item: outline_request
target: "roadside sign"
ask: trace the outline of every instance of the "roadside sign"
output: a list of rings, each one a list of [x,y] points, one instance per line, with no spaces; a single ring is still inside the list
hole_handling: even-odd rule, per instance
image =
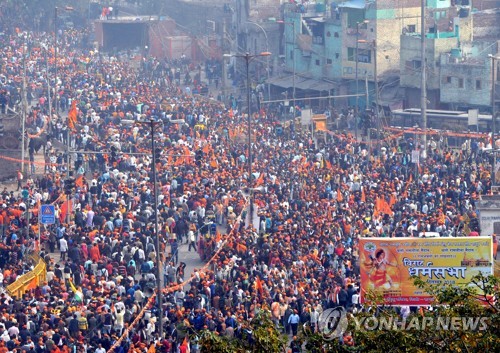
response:
[[[40,223],[45,224],[54,224],[55,222],[55,206],[53,205],[47,204],[45,205],[41,205],[40,215]]]

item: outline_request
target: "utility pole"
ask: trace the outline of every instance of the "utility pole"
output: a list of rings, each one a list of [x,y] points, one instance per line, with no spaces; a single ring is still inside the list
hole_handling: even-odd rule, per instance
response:
[[[421,114],[423,126],[424,136],[423,134],[424,139],[423,141],[424,145],[422,157],[425,161],[427,153],[427,107],[426,74],[426,35],[425,14],[426,0],[421,0]]]
[[[355,134],[356,140],[358,137],[358,126],[359,104],[359,97],[358,99],[359,87],[358,69],[359,61],[359,57],[358,53],[359,49],[359,26],[362,24],[366,25],[370,22],[368,20],[364,20],[364,21],[356,23],[356,35],[355,58],[355,75],[356,91],[356,95],[355,118]]]
[[[25,168],[26,150],[26,121],[28,108],[27,105],[27,97],[26,70],[26,33],[23,36],[23,52],[22,50],[23,56],[23,104],[22,127],[22,138],[21,155],[22,153],[21,160],[21,170],[24,175],[27,175]]]
[[[222,91],[223,101],[226,101],[225,97],[226,89],[226,71],[224,58],[225,46],[226,19],[223,16],[222,23],[221,44],[222,53],[221,78],[221,87]]]
[[[496,104],[495,100],[496,92],[495,84],[496,72],[496,59],[498,59],[494,56],[492,55],[490,56],[491,60],[491,78],[492,82],[491,93],[492,118],[492,150],[496,149],[495,139],[496,131]]]
[[[496,149],[496,128],[497,130],[496,123],[496,90],[495,86],[496,82],[496,61],[500,58],[490,55],[491,61],[491,78],[492,82],[491,93],[492,117],[492,133],[491,131],[492,139],[492,144],[493,160],[491,177],[493,186],[497,186],[499,183],[497,182],[496,173],[497,154]]]
[[[378,81],[377,60],[377,56],[378,52],[376,44],[376,43],[375,39],[373,42],[374,56],[374,77],[375,91],[376,113],[375,118],[376,116],[377,136],[377,141],[379,141],[381,137],[380,133],[381,133],[380,123],[379,106],[379,92]]]
[[[154,133],[155,128],[159,123],[152,119],[149,122],[150,125],[152,156],[153,190],[154,204],[154,210],[155,220],[154,224],[155,232],[156,264],[156,275],[157,297],[159,320],[158,329],[159,327],[159,335],[160,339],[163,339],[163,302],[161,280],[161,261],[160,240],[159,238],[160,236],[158,228],[158,188],[157,184],[156,161],[156,151]]]
[[[296,76],[296,36],[295,21],[292,21],[293,35],[293,42],[292,46],[293,54],[293,87],[292,98],[293,114],[292,121],[295,121],[295,107],[296,87],[296,82],[295,84]]]
[[[57,79],[58,74],[57,56],[58,34],[57,21],[58,13],[58,7],[55,7],[54,14],[54,54],[55,82],[55,92],[54,97],[55,111],[57,116],[58,114],[58,101],[57,96],[58,92],[58,77]],[[69,159],[69,155],[68,153],[68,157]],[[69,173],[69,168],[68,171]]]

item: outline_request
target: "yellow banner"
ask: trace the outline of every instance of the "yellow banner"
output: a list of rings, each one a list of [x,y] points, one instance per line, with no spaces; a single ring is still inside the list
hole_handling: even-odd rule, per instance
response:
[[[361,286],[361,302],[366,302],[365,297],[367,292],[372,291],[382,294],[387,305],[430,305],[433,298],[414,285],[411,276],[418,276],[430,284],[441,285],[457,285],[469,283],[472,278],[481,272],[485,275],[493,275],[493,264],[492,241],[491,237],[463,237],[459,238],[363,238],[359,239]]]

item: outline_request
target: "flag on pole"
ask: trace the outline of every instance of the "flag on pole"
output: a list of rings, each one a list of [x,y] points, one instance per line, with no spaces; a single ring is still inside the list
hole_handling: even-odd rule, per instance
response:
[[[264,290],[263,287],[262,280],[257,275],[255,282],[255,286],[256,290],[261,294],[259,295],[262,295]]]
[[[84,186],[83,179],[83,175],[79,175],[76,179],[75,181],[75,185],[80,188]]]
[[[339,187],[337,190],[337,201],[339,202],[343,202],[344,199],[341,191]]]
[[[73,100],[68,115],[68,127],[72,130],[74,131],[76,128],[77,119],[77,115],[76,100]]]
[[[265,173],[261,172],[257,180],[256,181],[255,187],[259,187],[260,185],[264,184],[264,174]]]

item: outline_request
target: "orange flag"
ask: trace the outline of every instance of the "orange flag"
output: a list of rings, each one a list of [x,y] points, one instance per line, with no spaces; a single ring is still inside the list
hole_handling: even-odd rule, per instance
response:
[[[77,177],[75,181],[75,185],[78,187],[83,187],[84,183],[83,185],[83,175],[81,175]]]
[[[262,295],[264,290],[263,287],[262,281],[261,281],[260,277],[257,276],[255,282],[255,287],[258,292]]]
[[[361,196],[361,200],[362,202],[366,202],[366,196],[364,190],[365,189],[362,189]]]
[[[337,200],[338,202],[342,202],[343,200],[343,196],[340,190],[340,188],[338,188],[337,191]]]
[[[256,181],[255,187],[258,187],[264,183],[264,173],[261,172],[257,180]]]
[[[391,195],[389,203],[389,206],[392,208],[393,205],[396,204],[396,199],[394,195]]]
[[[68,115],[68,126],[71,130],[75,130],[76,128],[77,119],[77,115],[76,100],[73,100]]]
[[[229,117],[232,118],[234,117],[234,112],[232,108],[230,108],[229,113]]]
[[[327,160],[325,160],[325,164],[327,169],[331,169],[332,167],[331,163]]]
[[[67,198],[68,197],[65,197],[60,209],[60,222],[63,223],[65,222],[67,213],[71,213],[73,208],[72,201],[71,199],[68,203]],[[68,207],[69,205],[69,209]]]

